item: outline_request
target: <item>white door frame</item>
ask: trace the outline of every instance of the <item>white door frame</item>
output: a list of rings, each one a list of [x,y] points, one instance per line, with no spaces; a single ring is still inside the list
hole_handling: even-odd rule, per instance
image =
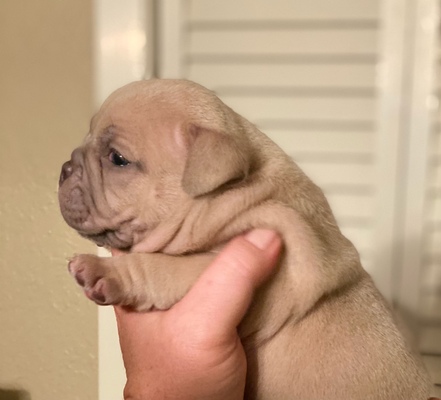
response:
[[[117,88],[129,82],[142,79],[152,74],[153,68],[152,55],[149,50],[153,48],[153,42],[152,31],[148,29],[148,21],[152,17],[151,12],[152,2],[147,0],[93,0],[93,34],[94,38],[93,47],[94,77],[94,103],[96,110],[111,92]],[[98,400],[121,400],[123,396],[123,390],[125,382],[125,372],[121,356],[113,307],[99,307],[98,312]],[[100,249],[97,253],[101,256],[109,256],[107,252]]]
[[[394,260],[397,252],[396,231],[398,184],[400,143],[401,139],[403,98],[403,84],[405,71],[403,67],[403,60],[406,49],[406,44],[404,38],[406,30],[407,6],[407,1],[399,0],[387,0],[382,2],[381,17],[382,35],[379,52],[380,59],[377,74],[378,111],[377,116],[377,146],[376,150],[377,158],[377,186],[379,190],[376,197],[376,209],[374,247],[374,261],[371,266],[371,274],[381,292],[390,302],[394,299],[394,277],[393,270]]]
[[[411,69],[411,95],[408,107],[409,113],[406,145],[407,159],[407,169],[403,174],[405,178],[402,190],[403,196],[403,223],[400,236],[402,258],[399,259],[401,270],[397,295],[397,301],[400,307],[407,313],[417,317],[420,311],[421,275],[423,264],[423,242],[426,238],[424,233],[427,207],[426,201],[427,185],[427,174],[429,155],[429,140],[431,133],[431,125],[432,113],[438,109],[438,101],[434,93],[434,80],[438,34],[439,10],[438,0],[418,0],[412,3],[413,7],[410,11],[411,23],[414,29],[413,34],[413,51],[407,59]]]
[[[387,0],[382,3],[382,39],[381,43],[378,86],[379,99],[378,104],[378,186],[380,190],[377,196],[377,211],[375,241],[376,254],[372,273],[377,285],[385,296],[407,314],[415,317],[419,315],[420,281],[422,269],[422,252],[424,236],[425,202],[428,145],[430,133],[430,106],[434,103],[432,94],[438,18],[439,19],[438,0]]]

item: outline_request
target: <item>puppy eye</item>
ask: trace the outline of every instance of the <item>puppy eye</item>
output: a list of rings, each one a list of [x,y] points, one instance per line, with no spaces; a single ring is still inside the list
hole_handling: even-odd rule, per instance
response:
[[[109,159],[113,164],[117,166],[122,167],[126,166],[130,164],[130,162],[119,153],[116,151],[112,149],[109,154]]]

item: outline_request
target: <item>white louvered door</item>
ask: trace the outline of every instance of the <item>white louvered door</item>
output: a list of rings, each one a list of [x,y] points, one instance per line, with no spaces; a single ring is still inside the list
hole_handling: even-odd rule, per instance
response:
[[[166,61],[164,77],[184,77],[200,83],[212,89],[229,105],[254,123],[284,149],[325,192],[343,231],[354,243],[360,252],[365,268],[375,275],[373,264],[375,198],[377,189],[375,160],[377,107],[376,72],[379,56],[380,5],[378,0],[340,0],[336,1],[284,0],[267,1],[243,0],[239,2],[231,0],[185,0],[180,3],[179,39],[171,42],[178,45],[173,62],[181,64],[173,72]]]

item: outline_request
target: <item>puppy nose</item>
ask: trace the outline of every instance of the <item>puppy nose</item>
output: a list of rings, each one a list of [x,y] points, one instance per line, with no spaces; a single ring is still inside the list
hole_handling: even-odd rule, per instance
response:
[[[82,169],[81,165],[84,157],[83,153],[83,149],[81,147],[74,150],[71,155],[71,159],[63,164],[59,180],[59,186],[75,172],[81,175]]]
[[[72,163],[71,161],[68,161],[64,163],[62,167],[60,176],[59,181],[59,186],[61,186],[64,181],[71,176],[73,172],[73,168]]]

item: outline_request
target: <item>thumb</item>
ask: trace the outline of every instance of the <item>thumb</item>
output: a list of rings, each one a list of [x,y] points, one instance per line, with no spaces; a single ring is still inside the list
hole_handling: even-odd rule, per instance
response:
[[[256,229],[243,236],[235,238],[223,249],[219,255],[205,271],[179,304],[180,312],[189,312],[196,318],[200,329],[204,330],[205,324],[210,331],[216,332],[222,336],[235,330],[245,314],[253,297],[254,292],[271,274],[275,267],[282,243],[280,237],[273,231],[262,229]]]

